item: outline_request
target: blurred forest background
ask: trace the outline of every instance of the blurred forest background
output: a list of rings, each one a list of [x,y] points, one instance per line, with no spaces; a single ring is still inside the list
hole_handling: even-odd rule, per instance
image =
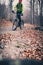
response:
[[[29,22],[29,23],[38,25],[39,26],[43,26],[43,0],[23,0],[22,4],[23,2],[23,17],[25,22]],[[13,11],[16,4],[17,4],[18,0],[0,0],[0,19],[4,19],[11,20],[12,19],[12,15],[13,15],[11,11],[12,11],[13,8]]]
[[[28,58],[32,59],[41,60],[43,60],[43,29],[40,28],[43,28],[43,0],[22,0],[23,6],[23,18],[22,16],[24,23],[24,27],[22,27],[23,29],[22,30],[18,28],[16,29],[18,30],[13,31],[12,29],[13,21],[12,21],[14,17],[15,19],[15,14],[12,13],[12,10],[16,11],[16,9],[14,9],[14,8],[18,2],[18,0],[0,0],[0,60],[6,59],[10,60],[8,59],[17,59],[15,58],[23,59],[27,58],[26,59]],[[40,63],[40,61],[39,61],[39,65],[42,65]],[[31,59],[29,62],[29,63],[31,63]],[[28,63],[26,60],[27,63],[24,65],[28,65],[26,64]],[[33,65],[34,65],[34,63],[32,61]],[[35,64],[38,65],[36,62]],[[2,65],[4,64],[0,64],[1,65]],[[35,26],[36,24],[36,28]],[[18,63],[18,59],[17,60]],[[15,65],[17,65],[16,63]]]

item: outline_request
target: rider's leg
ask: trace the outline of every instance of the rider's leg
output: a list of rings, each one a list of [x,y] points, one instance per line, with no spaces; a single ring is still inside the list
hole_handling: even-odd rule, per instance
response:
[[[19,20],[18,25],[20,28],[21,30],[21,12],[17,12],[17,17]]]
[[[18,25],[20,28],[21,30],[21,17],[20,13],[21,15],[20,11],[18,17],[19,20]]]

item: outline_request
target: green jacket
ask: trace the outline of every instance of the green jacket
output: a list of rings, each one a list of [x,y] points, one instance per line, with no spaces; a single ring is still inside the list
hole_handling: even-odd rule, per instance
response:
[[[17,10],[17,12],[22,12],[23,11],[23,7],[22,3],[18,3],[16,6]]]

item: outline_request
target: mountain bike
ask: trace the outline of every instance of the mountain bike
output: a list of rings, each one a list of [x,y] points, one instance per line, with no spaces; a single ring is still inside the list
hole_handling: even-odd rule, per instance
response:
[[[11,12],[15,14],[16,14],[16,17],[13,21],[12,30],[16,30],[17,27],[19,27],[19,19],[17,18],[17,13],[13,11]],[[21,29],[25,28],[24,27],[24,22],[22,18],[23,14],[20,14],[21,18],[20,25],[21,23]]]

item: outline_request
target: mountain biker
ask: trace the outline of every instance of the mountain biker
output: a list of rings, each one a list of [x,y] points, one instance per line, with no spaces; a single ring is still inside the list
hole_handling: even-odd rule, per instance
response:
[[[23,11],[23,7],[22,0],[19,0],[19,1],[16,6],[17,12],[17,17],[19,20],[18,24],[21,30],[21,15]],[[13,30],[16,30],[17,29],[17,25],[16,28]]]

